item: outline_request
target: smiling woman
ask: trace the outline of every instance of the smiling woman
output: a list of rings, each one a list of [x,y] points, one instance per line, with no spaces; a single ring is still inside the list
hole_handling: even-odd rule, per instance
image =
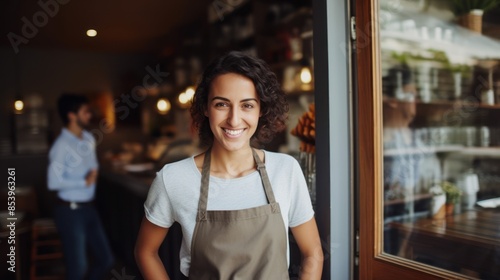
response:
[[[302,255],[301,279],[320,279],[322,270],[323,254],[309,194],[298,161],[287,155],[254,149],[250,142],[270,140],[274,134],[284,128],[288,106],[274,74],[262,60],[236,52],[232,52],[217,59],[208,66],[195,94],[191,113],[201,141],[209,148],[202,154],[164,166],[152,184],[145,205],[145,214],[136,245],[136,259],[145,279],[169,279],[158,256],[158,249],[173,223],[177,222],[182,226],[183,238],[180,254],[182,274],[192,279],[288,279],[289,254],[288,231],[289,227]]]
[[[221,144],[226,150],[237,150],[248,144],[257,129],[260,115],[260,103],[252,81],[245,77],[237,74],[229,73],[218,76],[213,82],[209,95],[209,102],[205,114],[210,121],[210,128],[217,143]]]
[[[260,59],[248,56],[238,52],[232,52],[212,62],[205,71],[201,82],[196,91],[191,109],[194,126],[198,129],[200,140],[203,145],[208,146],[212,144],[214,135],[210,126],[207,111],[210,99],[222,93],[226,90],[235,90],[230,93],[243,96],[249,93],[251,97],[257,100],[252,103],[257,103],[260,108],[260,118],[254,134],[249,135],[262,143],[271,140],[274,135],[285,127],[286,115],[288,111],[288,105],[284,94],[276,78],[275,74],[271,71],[266,63]],[[231,81],[231,85],[236,88],[229,89],[230,84],[225,85],[224,81]],[[231,75],[222,75],[231,73]],[[231,99],[235,99],[234,95]]]

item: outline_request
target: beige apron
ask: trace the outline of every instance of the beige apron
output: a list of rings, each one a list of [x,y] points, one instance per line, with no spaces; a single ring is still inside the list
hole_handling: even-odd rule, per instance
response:
[[[280,211],[279,205],[276,201],[264,164],[258,157],[256,153],[252,148],[253,154],[264,188],[269,204],[257,207],[239,210],[225,211],[221,210],[213,211],[207,211],[207,203],[209,187],[211,148],[205,154],[202,171],[201,190],[197,216],[191,246],[191,261],[189,273],[189,279],[288,279],[287,250],[287,242],[285,226]]]

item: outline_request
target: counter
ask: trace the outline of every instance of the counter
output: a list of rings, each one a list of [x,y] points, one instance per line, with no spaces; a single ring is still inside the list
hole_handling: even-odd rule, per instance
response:
[[[136,264],[134,254],[134,248],[144,213],[143,205],[151,184],[155,177],[155,172],[130,173],[123,170],[112,168],[108,166],[101,166],[96,197],[96,203],[100,213],[102,220],[105,229],[116,258],[125,268],[127,275],[133,275],[138,279],[142,279],[141,275]],[[180,279],[179,262],[179,252],[182,239],[182,232],[179,224],[175,223],[169,230],[168,234],[161,246],[159,252],[160,258],[165,266],[168,273],[172,279]]]

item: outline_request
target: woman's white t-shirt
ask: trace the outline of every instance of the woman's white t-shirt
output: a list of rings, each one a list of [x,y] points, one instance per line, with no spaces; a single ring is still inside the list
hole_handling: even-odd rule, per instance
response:
[[[183,236],[180,252],[180,271],[188,277],[190,263],[191,241],[196,221],[196,217],[200,192],[201,174],[194,161],[194,156],[180,161],[166,165],[157,173],[149,191],[147,199],[144,205],[146,218],[152,223],[161,227],[169,228],[176,221],[181,225]],[[264,151],[266,168],[275,197],[280,206],[286,232],[288,232],[288,227],[295,227],[308,221],[315,215],[313,210],[305,179],[297,161],[289,155]],[[236,210],[260,206],[268,203],[265,194],[260,175],[257,170],[245,176],[232,179],[226,179],[210,176],[207,210]],[[289,249],[287,249],[287,258],[289,262]]]

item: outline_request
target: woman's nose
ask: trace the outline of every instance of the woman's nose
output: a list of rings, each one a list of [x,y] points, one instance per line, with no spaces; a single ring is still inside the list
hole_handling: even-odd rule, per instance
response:
[[[227,123],[232,127],[236,129],[240,122],[240,115],[238,109],[239,108],[232,107],[229,112]]]

